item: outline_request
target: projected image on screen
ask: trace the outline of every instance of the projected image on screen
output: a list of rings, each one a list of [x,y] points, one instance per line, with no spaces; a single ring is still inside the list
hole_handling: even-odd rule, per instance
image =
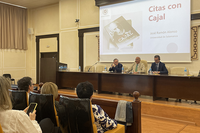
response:
[[[101,47],[101,53],[104,54],[125,54],[135,52],[142,52],[142,35],[141,37],[142,31],[142,22],[141,24],[142,18],[142,12],[134,12],[130,13],[127,13],[123,14],[113,15],[108,19],[102,20],[101,24],[103,28],[103,41]],[[133,19],[136,18],[138,19]]]
[[[118,48],[123,48],[128,46],[132,46],[133,48],[133,43],[132,43],[135,38],[139,37],[139,35],[135,29],[125,20],[123,16],[121,16],[106,26],[105,27],[105,28],[109,35],[109,38],[107,39],[110,39],[111,43],[117,47]]]
[[[167,61],[171,62],[178,61],[191,61],[190,54],[190,0],[135,0],[130,2],[126,2],[105,6],[100,7],[100,61],[111,61],[115,58],[117,58],[121,61],[133,61],[135,57],[139,56],[143,59],[149,61],[153,61],[153,55],[158,54],[162,57],[162,61]]]

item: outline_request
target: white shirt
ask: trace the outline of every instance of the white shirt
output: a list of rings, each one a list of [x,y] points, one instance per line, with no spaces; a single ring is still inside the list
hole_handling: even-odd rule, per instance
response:
[[[161,62],[157,63],[156,62],[157,72],[159,69],[159,63]]]
[[[2,127],[4,133],[42,133],[41,129],[39,125],[36,120],[31,120],[27,114],[23,111],[13,110],[4,110],[0,109],[0,123]]]

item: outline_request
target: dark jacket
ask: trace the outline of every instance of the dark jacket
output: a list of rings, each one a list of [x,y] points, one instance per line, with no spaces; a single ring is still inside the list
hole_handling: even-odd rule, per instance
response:
[[[168,74],[168,70],[166,68],[165,64],[161,62],[160,61],[158,71],[160,71],[160,74]],[[156,63],[154,63],[156,62],[152,63],[151,69],[152,71],[156,71],[157,69]]]
[[[116,73],[121,73],[122,71],[122,67],[124,66],[120,63],[118,63],[118,65],[114,67],[110,67],[109,70],[109,71],[118,72]]]

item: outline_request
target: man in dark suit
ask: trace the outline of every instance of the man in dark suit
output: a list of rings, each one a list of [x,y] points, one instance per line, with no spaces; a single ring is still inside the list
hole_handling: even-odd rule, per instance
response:
[[[118,72],[116,73],[121,73],[122,71],[122,67],[124,66],[120,63],[119,63],[117,58],[116,57],[113,61],[113,63],[109,69],[109,71]]]
[[[160,56],[159,55],[155,55],[154,57],[154,61],[156,62],[152,63],[151,70],[154,72],[152,73],[164,74],[168,74],[168,70],[166,68],[165,64],[161,62],[160,61]]]

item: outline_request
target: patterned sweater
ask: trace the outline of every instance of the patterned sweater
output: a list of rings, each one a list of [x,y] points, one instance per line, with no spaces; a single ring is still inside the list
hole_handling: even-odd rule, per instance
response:
[[[93,112],[95,120],[95,125],[96,123],[98,133],[103,133],[108,130],[111,130],[117,127],[117,122],[114,120],[110,118],[109,117],[105,111],[104,113],[104,111],[100,106],[95,104],[96,105],[92,105]]]

